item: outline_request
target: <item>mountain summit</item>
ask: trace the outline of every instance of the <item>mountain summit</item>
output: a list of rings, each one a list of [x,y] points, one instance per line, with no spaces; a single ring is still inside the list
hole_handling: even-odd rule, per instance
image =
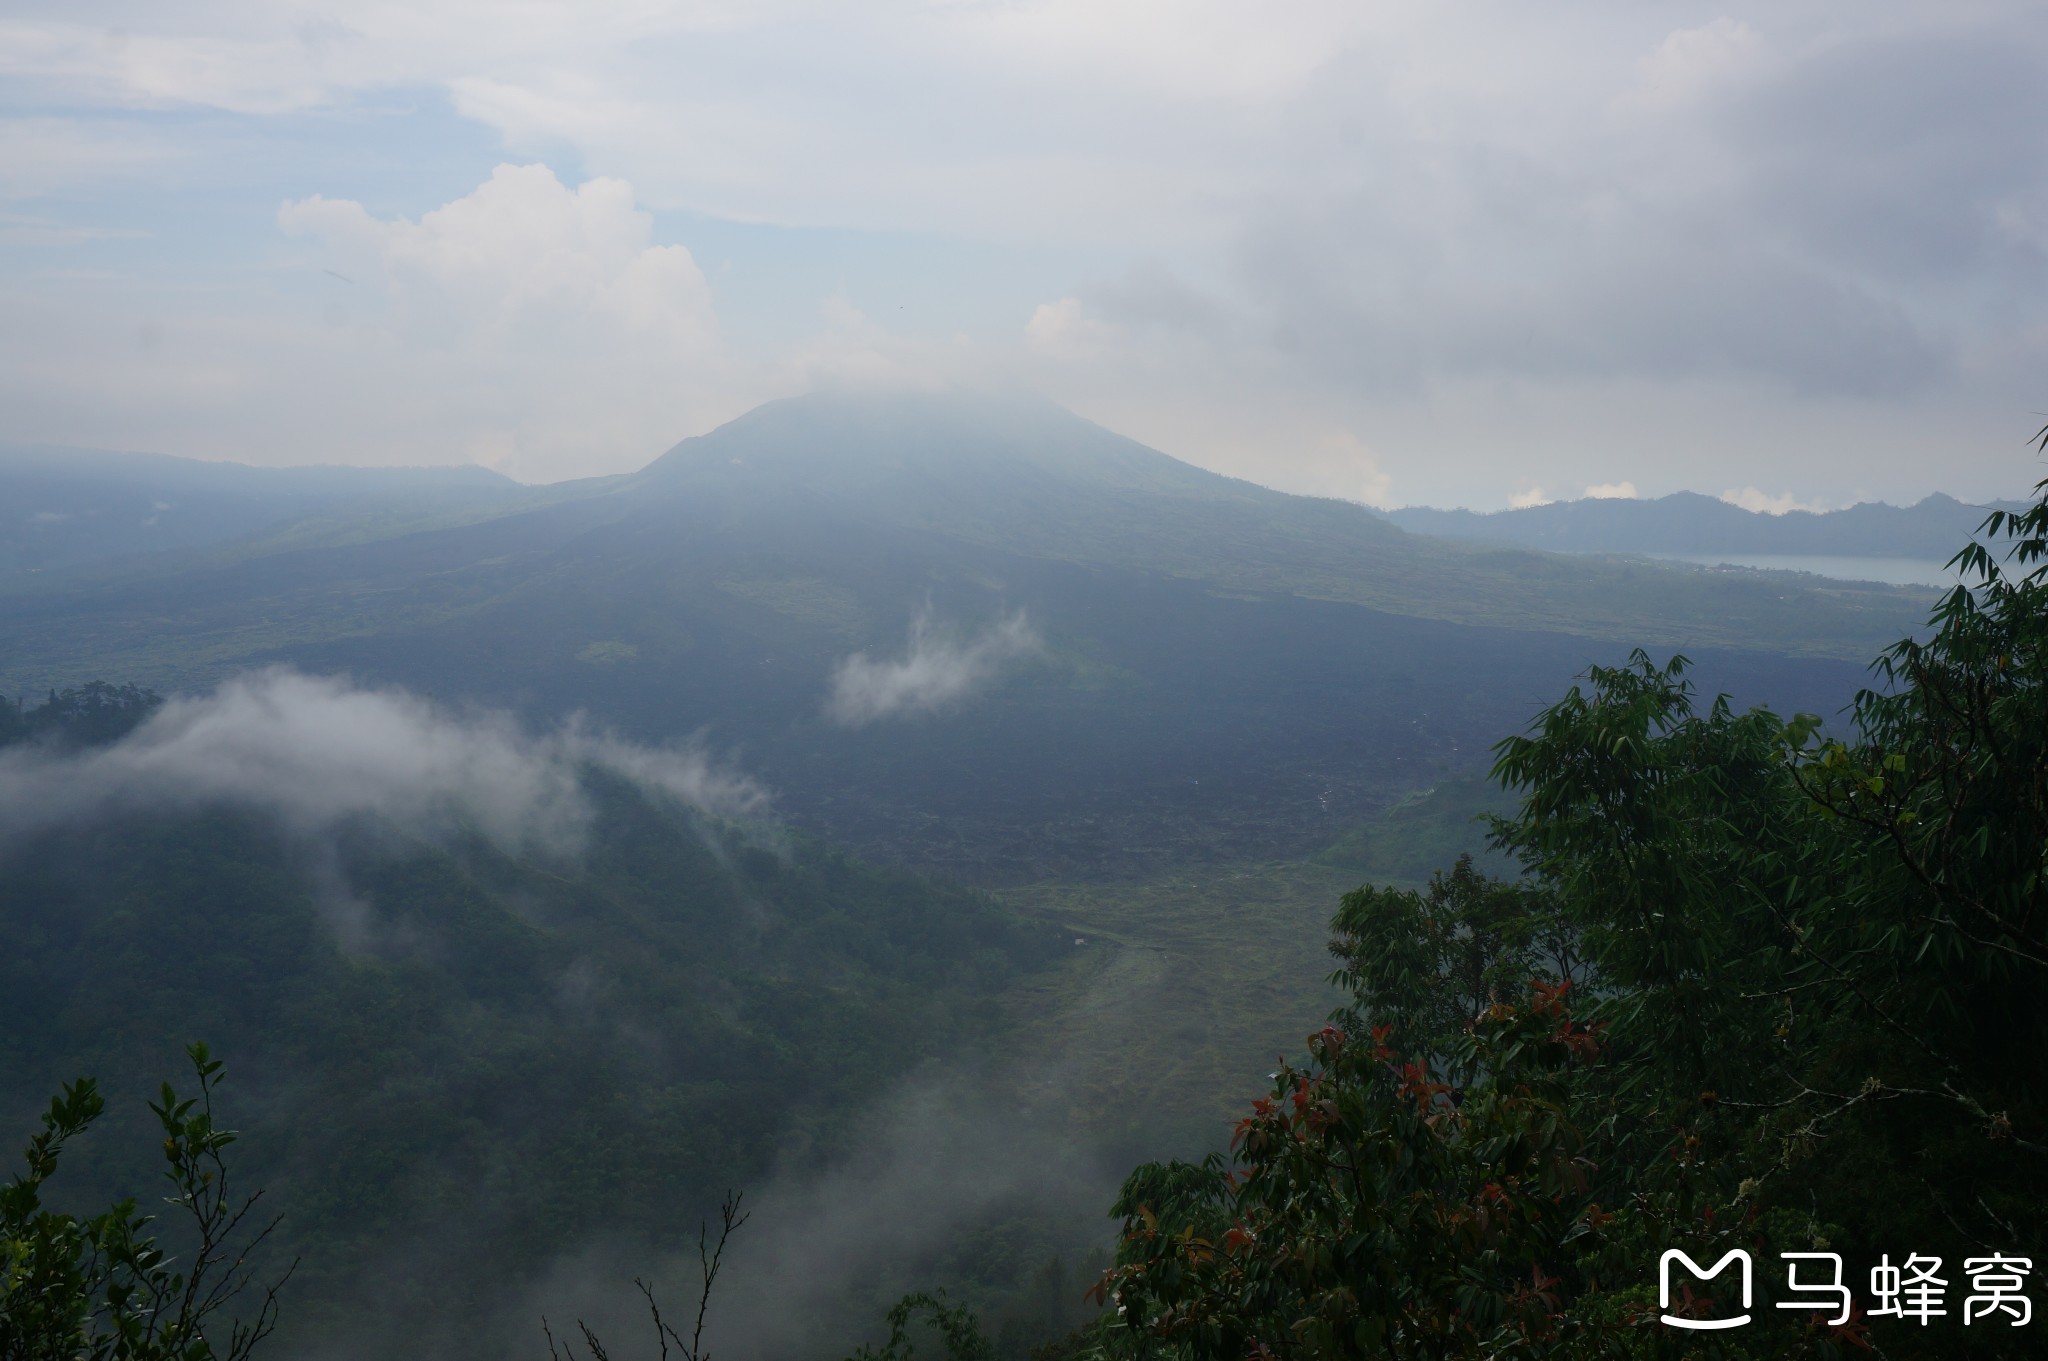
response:
[[[1227,497],[1275,493],[1194,467],[1083,418],[1044,398],[1027,393],[944,392],[816,393],[768,402],[705,435],[684,440],[652,463],[642,475],[649,483],[722,479],[741,469],[747,477],[774,477],[827,496],[885,488],[904,492],[919,484],[944,486],[1042,484]]]

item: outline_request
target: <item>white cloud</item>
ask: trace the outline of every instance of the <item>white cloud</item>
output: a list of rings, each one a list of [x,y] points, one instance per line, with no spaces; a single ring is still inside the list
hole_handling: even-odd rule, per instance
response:
[[[281,204],[275,223],[294,251],[265,306],[199,293],[138,287],[120,278],[10,288],[0,276],[0,303],[19,323],[0,331],[0,405],[12,410],[22,435],[70,443],[303,462],[483,463],[530,482],[635,470],[679,438],[704,431],[768,399],[823,386],[927,387],[983,373],[987,360],[969,341],[906,335],[876,324],[841,294],[823,299],[816,328],[768,354],[739,352],[725,339],[710,284],[687,246],[657,242],[652,217],[625,181],[599,177],[570,188],[545,165],[501,165],[477,188],[415,218],[376,216],[360,202],[317,195]]]
[[[545,165],[500,166],[475,190],[413,220],[376,218],[357,202],[315,197],[283,204],[277,220],[285,234],[315,242],[318,262],[349,282],[343,295],[353,307],[343,340],[383,412],[421,414],[452,443],[428,462],[463,454],[533,481],[634,467],[702,422],[705,406],[726,417],[745,407],[746,395],[733,376],[707,281],[686,247],[654,243],[652,216],[638,206],[631,185],[602,177],[569,189]]]
[[[344,72],[324,73],[319,44],[286,34],[241,37],[216,30],[192,34],[166,33],[154,25],[139,33],[124,26],[70,22],[13,21],[0,24],[0,72],[21,81],[58,84],[112,103],[144,108],[199,105],[248,114],[273,114],[306,109],[326,102],[350,82]]]
[[[783,393],[820,389],[878,391],[934,391],[960,381],[971,381],[984,357],[962,339],[938,340],[907,336],[879,325],[841,292],[826,297],[819,306],[819,328],[792,345],[786,353],[758,369],[756,382]]]
[[[1672,31],[1637,66],[1637,82],[1622,95],[1622,106],[1629,111],[1665,111],[1690,103],[1755,71],[1769,56],[1761,35],[1749,23],[1724,16],[1702,26]]]
[[[1348,430],[1338,430],[1326,434],[1298,455],[1305,469],[1314,469],[1319,483],[1338,489],[1336,493],[1344,498],[1383,509],[1390,507],[1391,475],[1381,466],[1378,456],[1365,442]]]
[[[1101,357],[1109,351],[1117,339],[1116,329],[1087,314],[1085,306],[1078,298],[1066,297],[1036,306],[1024,329],[1024,342],[1032,351],[1060,360],[1087,360]]]
[[[1586,487],[1583,494],[1586,499],[1638,499],[1639,494],[1636,485],[1631,481],[1592,484]]]
[[[502,341],[515,336],[529,346],[549,339],[564,354],[575,353],[593,341],[635,341],[664,347],[667,359],[684,360],[712,351],[719,333],[706,280],[685,246],[652,244],[653,217],[637,207],[631,185],[616,179],[593,179],[570,191],[545,165],[500,165],[478,189],[413,221],[375,219],[357,202],[313,197],[283,205],[277,219],[286,234],[317,239],[352,280],[379,279],[390,292],[397,324],[431,335]]]
[[[1375,460],[1368,459],[1361,469],[1360,481],[1355,499],[1364,504],[1383,509],[1391,507],[1390,492],[1392,482],[1391,475],[1380,469]]]
[[[1822,502],[1801,500],[1789,492],[1774,497],[1753,486],[1723,491],[1718,499],[1752,512],[1774,515],[1781,515],[1794,511],[1821,513],[1833,508]]]
[[[137,731],[111,746],[70,755],[21,746],[0,754],[0,833],[22,833],[116,813],[233,804],[272,813],[299,835],[320,835],[346,820],[365,815],[386,819],[416,833],[470,826],[507,848],[569,853],[579,847],[591,814],[580,783],[584,766],[599,766],[650,790],[726,816],[763,810],[766,794],[743,776],[719,770],[699,750],[634,747],[575,721],[545,735],[525,732],[505,714],[454,714],[401,690],[361,688],[346,681],[275,669],[233,679],[208,696],[171,700]]]
[[[844,658],[835,668],[825,708],[828,717],[847,726],[861,726],[879,719],[935,711],[957,704],[977,687],[992,678],[1008,663],[1043,650],[1043,644],[1022,610],[1004,618],[967,643],[944,637],[933,625],[929,610],[921,611],[912,624],[908,652],[899,660],[875,660],[860,652]]]

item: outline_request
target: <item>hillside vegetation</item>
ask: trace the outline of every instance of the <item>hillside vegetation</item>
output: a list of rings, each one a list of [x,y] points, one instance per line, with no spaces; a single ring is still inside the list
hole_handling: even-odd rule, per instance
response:
[[[1346,895],[1332,924],[1347,1002],[1238,1124],[1231,1157],[1141,1166],[1117,1201],[1125,1236],[1102,1295],[1112,1310],[1075,1348],[1097,1356],[1163,1358],[1323,1357],[2026,1356],[2043,1237],[2044,1019],[2032,1000],[2048,961],[2042,938],[2048,778],[2048,481],[2028,510],[1985,523],[2001,554],[1968,553],[1973,585],[1944,599],[1928,642],[1902,641],[1879,659],[1888,688],[1859,694],[1848,736],[1821,738],[1815,719],[1704,701],[1677,660],[1595,669],[1523,734],[1500,742],[1495,773],[1519,801],[1497,832],[1530,873],[1523,881],[1491,881],[1463,861],[1423,892],[1367,887]],[[1704,1266],[1747,1253],[1755,1276],[1659,1291],[1656,1265],[1674,1250]]]
[[[796,1149],[837,1147],[836,1123],[924,1057],[970,1053],[999,1029],[998,993],[1057,956],[1065,941],[978,893],[871,868],[799,837],[724,825],[592,773],[593,840],[572,859],[508,852],[479,832],[440,841],[372,820],[349,825],[329,844],[290,837],[267,813],[231,807],[113,818],[0,843],[0,1125],[22,1130],[45,1094],[85,1072],[111,1094],[151,1091],[194,1037],[232,1058],[241,1173],[284,1217],[272,1255],[304,1257],[278,1344],[288,1352],[330,1332],[376,1349],[409,1337],[438,1355],[496,1355],[503,1312],[539,1269],[592,1243],[623,1251],[671,1243],[730,1186],[756,1184]],[[155,1174],[141,1106],[118,1103],[109,1127],[75,1152],[69,1193],[146,1187]]]

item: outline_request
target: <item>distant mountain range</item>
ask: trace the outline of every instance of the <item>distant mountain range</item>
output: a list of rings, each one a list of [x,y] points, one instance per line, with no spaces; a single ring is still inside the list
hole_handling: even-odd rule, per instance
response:
[[[0,573],[45,570],[149,552],[195,548],[239,540],[288,524],[329,516],[408,521],[492,503],[524,492],[517,483],[479,467],[381,469],[349,467],[268,468],[157,455],[39,445],[0,445]]]
[[[1967,504],[1938,492],[1907,508],[1867,502],[1831,512],[1793,511],[1777,515],[1756,512],[1698,493],[1682,492],[1653,499],[1584,499],[1489,513],[1414,507],[1384,513],[1389,521],[1413,533],[1573,553],[1787,555],[1889,557],[1945,561],[1969,540],[1990,509],[2018,509],[2019,503]]]

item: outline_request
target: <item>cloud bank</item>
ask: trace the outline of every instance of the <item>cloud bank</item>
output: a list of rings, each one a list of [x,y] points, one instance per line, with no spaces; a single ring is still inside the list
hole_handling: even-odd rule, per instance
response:
[[[1802,500],[1790,492],[1772,495],[1754,486],[1748,486],[1737,489],[1724,490],[1720,495],[1720,500],[1752,512],[1779,516],[1795,511],[1822,513],[1838,508],[1817,500]]]
[[[996,675],[1008,663],[1043,650],[1043,644],[1022,610],[1002,619],[969,642],[957,642],[934,630],[929,610],[920,612],[911,626],[909,652],[899,660],[875,660],[860,652],[845,658],[836,666],[824,712],[834,721],[853,728],[886,718],[939,710],[959,702],[972,690]]]
[[[730,375],[708,283],[686,246],[654,243],[653,222],[625,181],[596,177],[570,189],[546,166],[501,164],[475,189],[413,219],[378,217],[354,200],[316,196],[284,203],[276,218],[286,237],[311,243],[331,282],[321,345],[337,349],[333,361],[393,396],[391,441],[417,441],[417,431],[438,432],[467,458],[534,481],[586,472],[592,449],[637,450],[636,463],[674,438],[681,409],[701,403]]]
[[[1103,1216],[1122,1171],[1100,1143],[1023,1112],[1001,1089],[1009,1074],[982,1085],[967,1071],[914,1076],[857,1118],[842,1156],[816,1164],[801,1154],[786,1157],[757,1200],[755,1218],[735,1240],[730,1276],[721,1279],[709,1329],[720,1353],[747,1361],[770,1361],[815,1349],[821,1323],[837,1322],[839,1338],[871,1336],[879,1329],[876,1316],[856,1305],[927,1287],[944,1253],[974,1227],[1034,1218],[1031,1228],[1065,1237],[1069,1266],[1088,1248],[1105,1246],[1110,1236]],[[676,1298],[686,1300],[688,1262],[669,1268],[686,1282]]]
[[[1585,499],[1621,499],[1628,500],[1639,499],[1640,494],[1635,484],[1630,481],[1594,484],[1586,487],[1583,494]]]
[[[71,755],[20,746],[0,753],[0,837],[110,816],[228,804],[270,811],[292,832],[312,837],[358,816],[378,816],[418,833],[474,829],[507,849],[569,854],[581,845],[593,812],[581,786],[585,768],[603,769],[645,789],[724,816],[758,813],[766,806],[766,792],[745,777],[718,769],[699,750],[639,748],[572,720],[550,734],[527,734],[507,714],[455,714],[401,690],[359,687],[345,680],[274,669],[232,679],[207,696],[172,700],[129,736],[108,747]]]

